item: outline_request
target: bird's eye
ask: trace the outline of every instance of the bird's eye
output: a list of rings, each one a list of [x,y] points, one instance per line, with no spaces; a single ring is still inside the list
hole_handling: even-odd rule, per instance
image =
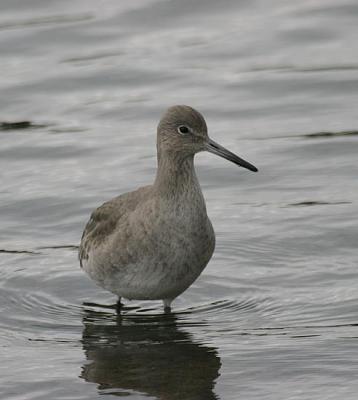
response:
[[[183,125],[180,125],[178,128],[178,132],[181,134],[186,134],[190,132],[190,130],[187,126]]]

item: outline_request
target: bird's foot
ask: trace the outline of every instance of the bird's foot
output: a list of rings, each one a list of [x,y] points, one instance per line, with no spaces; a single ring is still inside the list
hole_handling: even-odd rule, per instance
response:
[[[123,307],[123,303],[121,301],[121,297],[119,297],[117,303],[116,302],[116,307],[117,313],[120,313]]]
[[[174,299],[163,299],[164,311],[166,313],[170,313],[171,311],[171,304],[173,300]]]

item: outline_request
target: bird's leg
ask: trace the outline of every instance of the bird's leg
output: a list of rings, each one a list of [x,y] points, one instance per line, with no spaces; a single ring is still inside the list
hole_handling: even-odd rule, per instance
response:
[[[173,300],[174,299],[163,299],[164,310],[167,314],[167,312],[171,312],[171,304]]]
[[[123,305],[121,301],[121,297],[118,297],[118,299],[116,305],[116,309],[119,314],[121,310],[123,306]]]

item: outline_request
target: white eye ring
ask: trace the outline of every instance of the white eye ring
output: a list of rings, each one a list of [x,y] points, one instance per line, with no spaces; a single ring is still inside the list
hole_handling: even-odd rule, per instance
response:
[[[191,132],[190,128],[185,125],[179,125],[177,129],[180,134],[183,135],[187,134]]]

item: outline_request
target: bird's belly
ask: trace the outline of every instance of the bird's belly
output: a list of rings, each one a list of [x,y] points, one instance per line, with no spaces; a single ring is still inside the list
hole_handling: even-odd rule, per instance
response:
[[[142,249],[141,256],[132,262],[122,263],[98,253],[89,254],[88,261],[83,263],[83,267],[93,280],[102,287],[121,297],[138,300],[175,298],[190,286],[200,274],[210,259],[214,249],[214,238],[210,231],[194,244],[183,236],[161,237],[156,246],[148,246],[155,250],[148,254]]]

